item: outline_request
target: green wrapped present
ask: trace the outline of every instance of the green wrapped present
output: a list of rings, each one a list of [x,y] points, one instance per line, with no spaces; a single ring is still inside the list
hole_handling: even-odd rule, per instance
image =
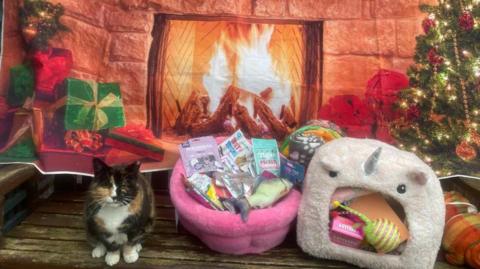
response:
[[[67,90],[65,120],[65,128],[68,130],[90,130],[95,131],[117,127],[123,127],[125,124],[125,117],[119,85],[118,83],[99,83],[92,81],[80,80],[71,78],[66,80]]]
[[[33,96],[34,88],[34,74],[33,70],[30,66],[21,64],[10,68],[10,84],[7,96],[7,101],[10,106],[22,106],[27,98]]]

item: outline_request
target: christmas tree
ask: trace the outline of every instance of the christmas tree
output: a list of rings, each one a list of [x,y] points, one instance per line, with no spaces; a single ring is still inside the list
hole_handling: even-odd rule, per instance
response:
[[[480,0],[440,0],[437,6],[421,5],[420,9],[428,14],[422,23],[425,34],[417,37],[416,53],[414,58],[415,64],[407,70],[411,87],[401,92],[397,104],[402,116],[391,125],[391,133],[398,141],[400,147],[415,153],[433,166],[437,174],[443,176],[457,174],[480,175],[480,159],[477,155],[480,148],[480,136],[479,131],[480,111],[480,29],[478,24],[480,15]]]

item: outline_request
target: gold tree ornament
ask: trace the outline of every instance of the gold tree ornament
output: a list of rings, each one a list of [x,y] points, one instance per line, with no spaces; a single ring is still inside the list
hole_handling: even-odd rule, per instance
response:
[[[22,29],[22,33],[23,37],[27,43],[33,42],[31,41],[38,36],[38,31],[37,27],[32,24],[29,24],[29,25],[25,27]]]

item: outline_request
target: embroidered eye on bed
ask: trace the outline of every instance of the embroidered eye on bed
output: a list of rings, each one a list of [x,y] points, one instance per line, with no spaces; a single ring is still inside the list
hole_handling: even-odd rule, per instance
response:
[[[336,177],[337,177],[338,173],[337,171],[329,171],[329,176],[333,178]]]

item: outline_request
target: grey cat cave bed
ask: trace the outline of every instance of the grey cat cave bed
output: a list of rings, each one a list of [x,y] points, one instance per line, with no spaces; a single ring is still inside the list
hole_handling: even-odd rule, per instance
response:
[[[445,212],[442,191],[439,181],[432,169],[414,154],[400,150],[394,147],[379,141],[366,139],[341,138],[332,141],[319,148],[313,158],[309,166],[304,185],[303,195],[298,214],[297,239],[300,246],[305,252],[320,258],[332,259],[345,261],[362,267],[373,268],[417,268],[422,269],[433,268],[440,245],[443,231]],[[337,189],[346,187],[359,188],[380,193],[394,201],[403,208],[404,220],[409,232],[409,237],[403,245],[401,253],[391,254],[382,254],[344,246],[331,242],[329,235],[329,229],[331,198]]]

